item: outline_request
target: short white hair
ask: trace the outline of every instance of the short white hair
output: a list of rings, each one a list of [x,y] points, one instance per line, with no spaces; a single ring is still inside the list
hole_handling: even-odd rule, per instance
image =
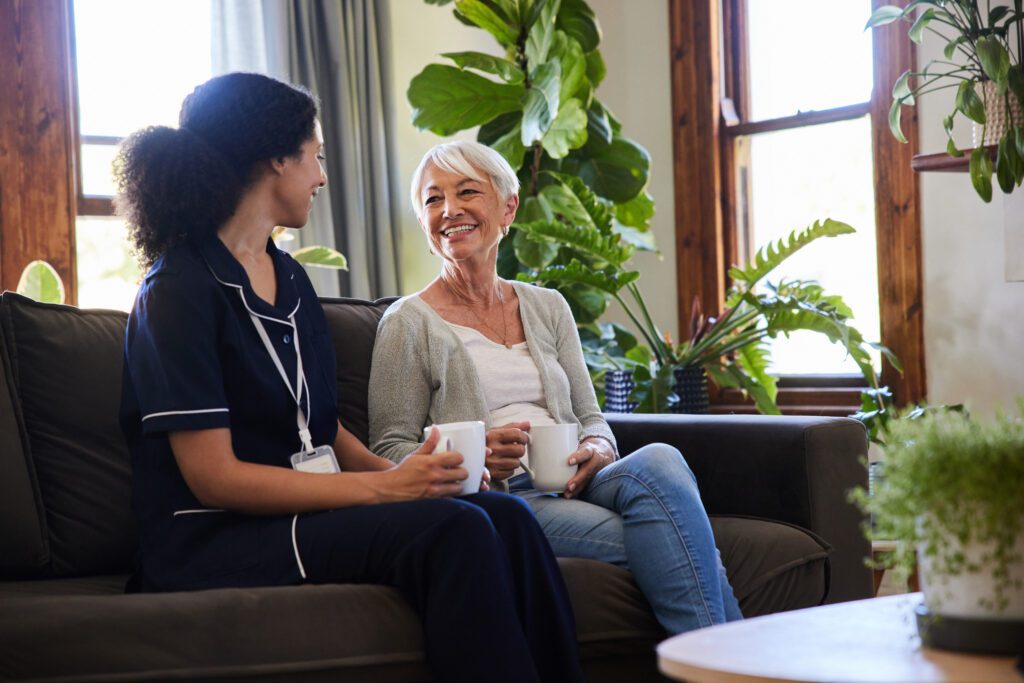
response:
[[[411,202],[417,217],[421,216],[422,204],[420,196],[423,174],[428,164],[432,164],[443,171],[464,176],[483,183],[488,180],[504,201],[519,193],[520,184],[517,175],[505,158],[495,150],[478,142],[466,140],[439,143],[427,151],[413,174],[410,189]],[[488,178],[480,177],[482,171]]]

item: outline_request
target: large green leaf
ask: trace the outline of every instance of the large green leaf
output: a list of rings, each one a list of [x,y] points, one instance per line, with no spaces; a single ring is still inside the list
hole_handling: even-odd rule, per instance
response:
[[[523,116],[521,140],[525,147],[529,147],[541,139],[550,127],[558,111],[561,69],[559,62],[548,62],[537,67],[531,75],[532,82],[526,92],[526,99],[523,109]]]
[[[508,16],[503,16],[496,10],[500,7],[499,3],[486,2],[482,0],[455,0],[455,11],[473,24],[485,30],[497,39],[502,46],[509,47],[515,44],[517,37],[516,27],[511,24]]]
[[[601,200],[598,196],[577,177],[563,173],[548,171],[546,175],[555,179],[572,193],[586,212],[591,224],[606,235],[611,235],[612,219],[612,214],[605,202]]]
[[[518,110],[524,91],[523,86],[498,83],[478,75],[452,66],[431,64],[411,80],[407,95],[413,110],[413,124],[421,130],[425,129],[444,136],[485,123],[504,113]]]
[[[647,192],[641,192],[637,196],[625,203],[616,204],[614,211],[616,217],[622,225],[633,227],[645,231],[649,229],[650,221],[654,214],[654,200]]]
[[[41,260],[35,260],[27,264],[21,274],[17,287],[17,293],[43,303],[51,303],[62,304],[65,300],[65,291],[63,283],[58,273],[48,262]]]
[[[1017,161],[1016,151],[1009,135],[1004,135],[999,142],[995,170],[998,184],[1001,190],[1005,193],[1011,193],[1016,183]]]
[[[562,0],[562,5],[557,17],[557,27],[573,37],[582,47],[584,52],[590,52],[596,49],[601,39],[601,33],[595,15],[589,6],[582,0]]]
[[[573,259],[566,265],[552,265],[537,273],[536,280],[547,283],[573,283],[586,285],[613,295],[618,293],[621,288],[637,280],[641,275],[635,271],[596,271],[583,264],[577,259]]]
[[[522,165],[526,150],[521,141],[521,128],[518,121],[512,129],[492,143],[491,147],[504,156],[514,170]]]
[[[511,61],[480,52],[458,52],[456,53],[443,53],[439,56],[451,59],[460,69],[473,69],[497,75],[506,82],[512,84],[522,83],[525,78],[525,74],[516,64]]]
[[[586,72],[587,78],[593,88],[596,89],[604,79],[607,71],[606,66],[600,51],[594,50],[586,54]]]
[[[649,231],[642,231],[636,228],[624,225],[617,221],[613,221],[612,232],[621,237],[623,242],[631,245],[641,251],[659,252],[657,248],[654,235]]]
[[[1005,83],[1010,66],[1010,58],[1008,53],[996,37],[992,36],[983,36],[976,41],[976,50],[983,69],[988,78],[997,83]]]
[[[620,266],[630,259],[634,250],[631,245],[622,244],[618,235],[606,236],[593,227],[567,225],[560,221],[537,221],[529,223],[517,223],[516,227],[538,240],[550,241],[575,250],[598,262]]]
[[[610,122],[603,106],[598,100],[594,99],[591,103],[587,111],[588,121],[587,125],[588,143],[588,147],[592,149],[597,149],[611,142],[613,135]]]
[[[907,139],[902,132],[901,127],[901,119],[902,101],[898,99],[894,99],[891,104],[888,114],[888,123],[892,133],[897,140],[903,143],[907,143]]]
[[[917,44],[921,44],[923,37],[923,32],[931,21],[936,17],[936,13],[932,8],[920,13],[908,32],[908,37]]]
[[[545,208],[563,220],[573,225],[595,227],[592,218],[577,196],[567,187],[561,183],[552,183],[542,188],[538,196]]]
[[[553,61],[557,60],[561,67],[560,102],[564,103],[570,98],[578,95],[586,80],[586,62],[583,51],[578,42],[561,31],[556,31],[551,47],[549,59]]]
[[[563,104],[551,126],[544,135],[541,141],[542,146],[549,156],[554,159],[560,159],[567,155],[570,150],[580,147],[587,141],[587,116],[582,107],[579,100],[572,98]]]
[[[754,380],[764,391],[765,396],[770,402],[771,406],[775,406],[775,402],[777,394],[777,378],[767,372],[770,361],[770,355],[764,342],[760,340],[740,348],[736,353],[736,362],[743,370],[746,375]],[[765,412],[760,405],[758,410]]]
[[[301,264],[305,265],[344,270],[348,270],[346,257],[337,250],[324,246],[309,246],[298,249],[291,254],[293,259]]]
[[[1024,72],[1019,68],[1013,68],[1008,73],[1008,86],[1010,91],[1017,99],[1020,107],[1024,110]]]
[[[913,74],[912,70],[908,69],[900,75],[894,84],[892,91],[892,95],[893,99],[900,99],[905,104],[910,105],[914,105],[914,98],[909,83],[909,77]]]
[[[558,244],[552,242],[546,239],[535,237],[532,230],[526,228],[531,224],[516,224],[517,228],[513,240],[516,257],[523,264],[533,269],[540,270],[550,265],[556,256],[559,248]]]
[[[969,162],[969,174],[973,185],[978,195],[982,198],[984,202],[989,203],[992,198],[992,183],[991,179],[992,171],[992,164],[986,147],[977,147],[972,153]]]
[[[575,320],[579,323],[591,323],[599,319],[606,311],[608,304],[608,297],[601,291],[589,286],[578,284],[564,284],[558,288],[569,304]]]
[[[751,290],[753,286],[792,254],[819,238],[855,233],[854,228],[848,224],[827,218],[823,221],[818,221],[800,232],[794,231],[790,233],[788,240],[780,239],[775,243],[770,242],[758,250],[750,264],[743,268],[735,267],[730,269],[729,274],[733,281],[742,285],[745,291]],[[734,306],[737,300],[731,296],[727,306]]]
[[[974,88],[974,83],[970,81],[962,81],[958,87],[956,95],[956,105],[957,109],[974,122],[984,125],[986,121],[984,105],[981,99],[977,94]]]
[[[867,29],[887,24],[903,17],[903,8],[891,5],[884,5],[875,10],[867,22],[864,28]]]
[[[568,156],[563,162],[564,171],[578,176],[599,195],[618,203],[629,201],[642,191],[647,184],[650,159],[649,155],[645,149],[629,139],[616,136],[610,144],[600,149],[590,148],[589,152],[578,150]]]
[[[546,62],[556,28],[556,20],[561,4],[560,0],[547,0],[536,21],[529,30],[525,47],[525,54],[531,68],[535,68]]]

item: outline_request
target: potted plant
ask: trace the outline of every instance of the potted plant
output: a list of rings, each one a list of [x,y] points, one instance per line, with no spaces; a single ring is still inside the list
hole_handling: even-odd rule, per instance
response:
[[[407,94],[416,127],[444,136],[479,126],[476,139],[500,152],[517,171],[522,185],[518,221],[511,226],[510,239],[502,240],[498,263],[499,275],[506,278],[529,277],[551,266],[570,266],[574,261],[599,270],[604,262],[594,252],[608,252],[621,264],[637,249],[654,250],[650,226],[655,204],[646,190],[650,158],[645,148],[623,135],[620,124],[595,94],[606,73],[599,47],[601,33],[596,17],[584,0],[453,0],[426,0],[429,4],[452,5],[458,21],[484,30],[497,41],[502,56],[473,52],[454,52],[440,55],[452,64],[429,64],[411,80]],[[606,290],[583,280],[553,283],[568,301],[578,322],[585,324],[598,320],[613,298]],[[559,240],[560,236],[591,227],[601,234],[588,236],[590,249],[578,249],[578,239]],[[546,222],[554,228],[544,238],[538,230],[521,230],[522,224]]]
[[[955,108],[942,122],[948,137],[947,154],[957,157],[964,156],[952,139],[953,120],[961,114],[983,129],[970,156],[969,173],[974,189],[985,202],[991,201],[993,169],[1002,192],[1010,193],[1024,181],[1024,46],[1024,0],[1013,0],[1013,6],[988,4],[983,11],[978,0],[912,0],[902,8],[891,5],[882,6],[874,11],[865,28],[881,26],[898,20],[910,23],[909,38],[920,45],[927,30],[945,41],[944,60],[931,60],[922,70],[908,70],[899,77],[893,86],[889,122],[892,133],[902,142],[907,142],[900,129],[900,115],[903,106],[913,106],[920,95],[956,87]],[[995,146],[995,164],[986,146]]]
[[[605,269],[597,272],[579,263],[570,268],[554,266],[532,275],[540,283],[586,280],[614,296],[641,335],[641,342],[626,331],[610,325],[581,335],[592,367],[623,382],[622,370],[632,370],[633,398],[637,410],[648,412],[700,412],[707,407],[706,372],[720,388],[737,388],[752,398],[760,413],[779,414],[776,402],[776,378],[768,373],[770,357],[765,341],[803,329],[823,334],[833,343],[841,343],[860,369],[871,392],[866,399],[876,410],[885,411],[888,395],[879,385],[868,349],[876,348],[899,370],[899,361],[886,347],[868,342],[849,322],[852,312],[839,296],[827,294],[817,282],[797,280],[766,281],[767,276],[792,255],[817,240],[852,233],[852,226],[828,218],[760,249],[748,265],[729,269],[732,285],[727,294],[724,311],[718,316],[705,317],[696,299],[692,307],[688,338],[677,345],[651,319],[635,281],[638,274],[623,270],[608,253]],[[545,225],[525,224],[521,229],[538,233],[538,238],[551,232]],[[637,310],[620,293],[627,288]]]
[[[962,411],[934,411],[913,419],[892,420],[887,427],[884,474],[877,482],[871,496],[861,488],[850,494],[855,502],[875,519],[872,527],[865,527],[870,539],[897,541],[896,550],[881,557],[880,564],[905,578],[916,564],[924,593],[924,606],[917,611],[924,641],[934,646],[994,653],[1018,651],[1024,637],[1024,420],[999,415],[989,422],[978,421]],[[1019,407],[1024,416],[1024,400]]]

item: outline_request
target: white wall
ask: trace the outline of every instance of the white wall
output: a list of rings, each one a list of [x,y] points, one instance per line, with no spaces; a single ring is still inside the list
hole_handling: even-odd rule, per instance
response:
[[[640,143],[652,154],[649,188],[657,206],[652,228],[663,255],[644,253],[635,257],[635,265],[643,274],[639,284],[657,322],[676,336],[675,262],[673,244],[671,108],[669,81],[668,12],[666,0],[646,0],[626,3],[621,0],[589,0],[603,30],[601,50],[609,71],[597,94],[623,124],[623,133]],[[396,121],[401,195],[404,200],[411,175],[424,151],[441,140],[435,134],[416,131],[411,124],[411,109],[404,94],[411,79],[429,62],[447,63],[436,56],[440,52],[472,50],[501,54],[496,41],[482,30],[466,27],[453,18],[449,7],[439,8],[418,0],[390,0],[393,48],[392,71],[393,98],[396,103]],[[410,207],[403,216],[402,253],[405,294],[420,289],[437,273],[437,260],[429,254]],[[607,316],[625,323],[627,319],[620,313]]]
[[[925,357],[929,401],[935,403],[966,403],[973,412],[987,416],[1000,406],[1015,412],[1014,400],[1024,395],[1024,282],[1005,281],[1004,196],[996,185],[991,204],[986,205],[973,190],[968,174],[932,172],[921,174]],[[920,149],[925,154],[945,151],[946,142],[941,120],[953,110],[952,90],[928,94],[918,102]],[[932,59],[943,59],[940,41],[926,42],[918,52],[919,68]],[[960,148],[972,147],[971,129],[961,122],[954,135]]]

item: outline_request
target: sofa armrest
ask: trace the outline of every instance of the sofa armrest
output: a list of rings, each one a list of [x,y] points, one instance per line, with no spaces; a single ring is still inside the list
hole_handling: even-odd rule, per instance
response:
[[[828,603],[872,596],[871,573],[863,563],[871,549],[861,530],[863,514],[847,500],[847,492],[856,485],[867,486],[867,471],[862,461],[868,450],[865,430],[859,422],[847,418],[747,415],[697,415],[605,414],[624,455],[652,442],[663,442],[679,448],[697,478],[708,514],[754,516],[796,524],[816,533],[833,546],[831,555],[832,577]]]

